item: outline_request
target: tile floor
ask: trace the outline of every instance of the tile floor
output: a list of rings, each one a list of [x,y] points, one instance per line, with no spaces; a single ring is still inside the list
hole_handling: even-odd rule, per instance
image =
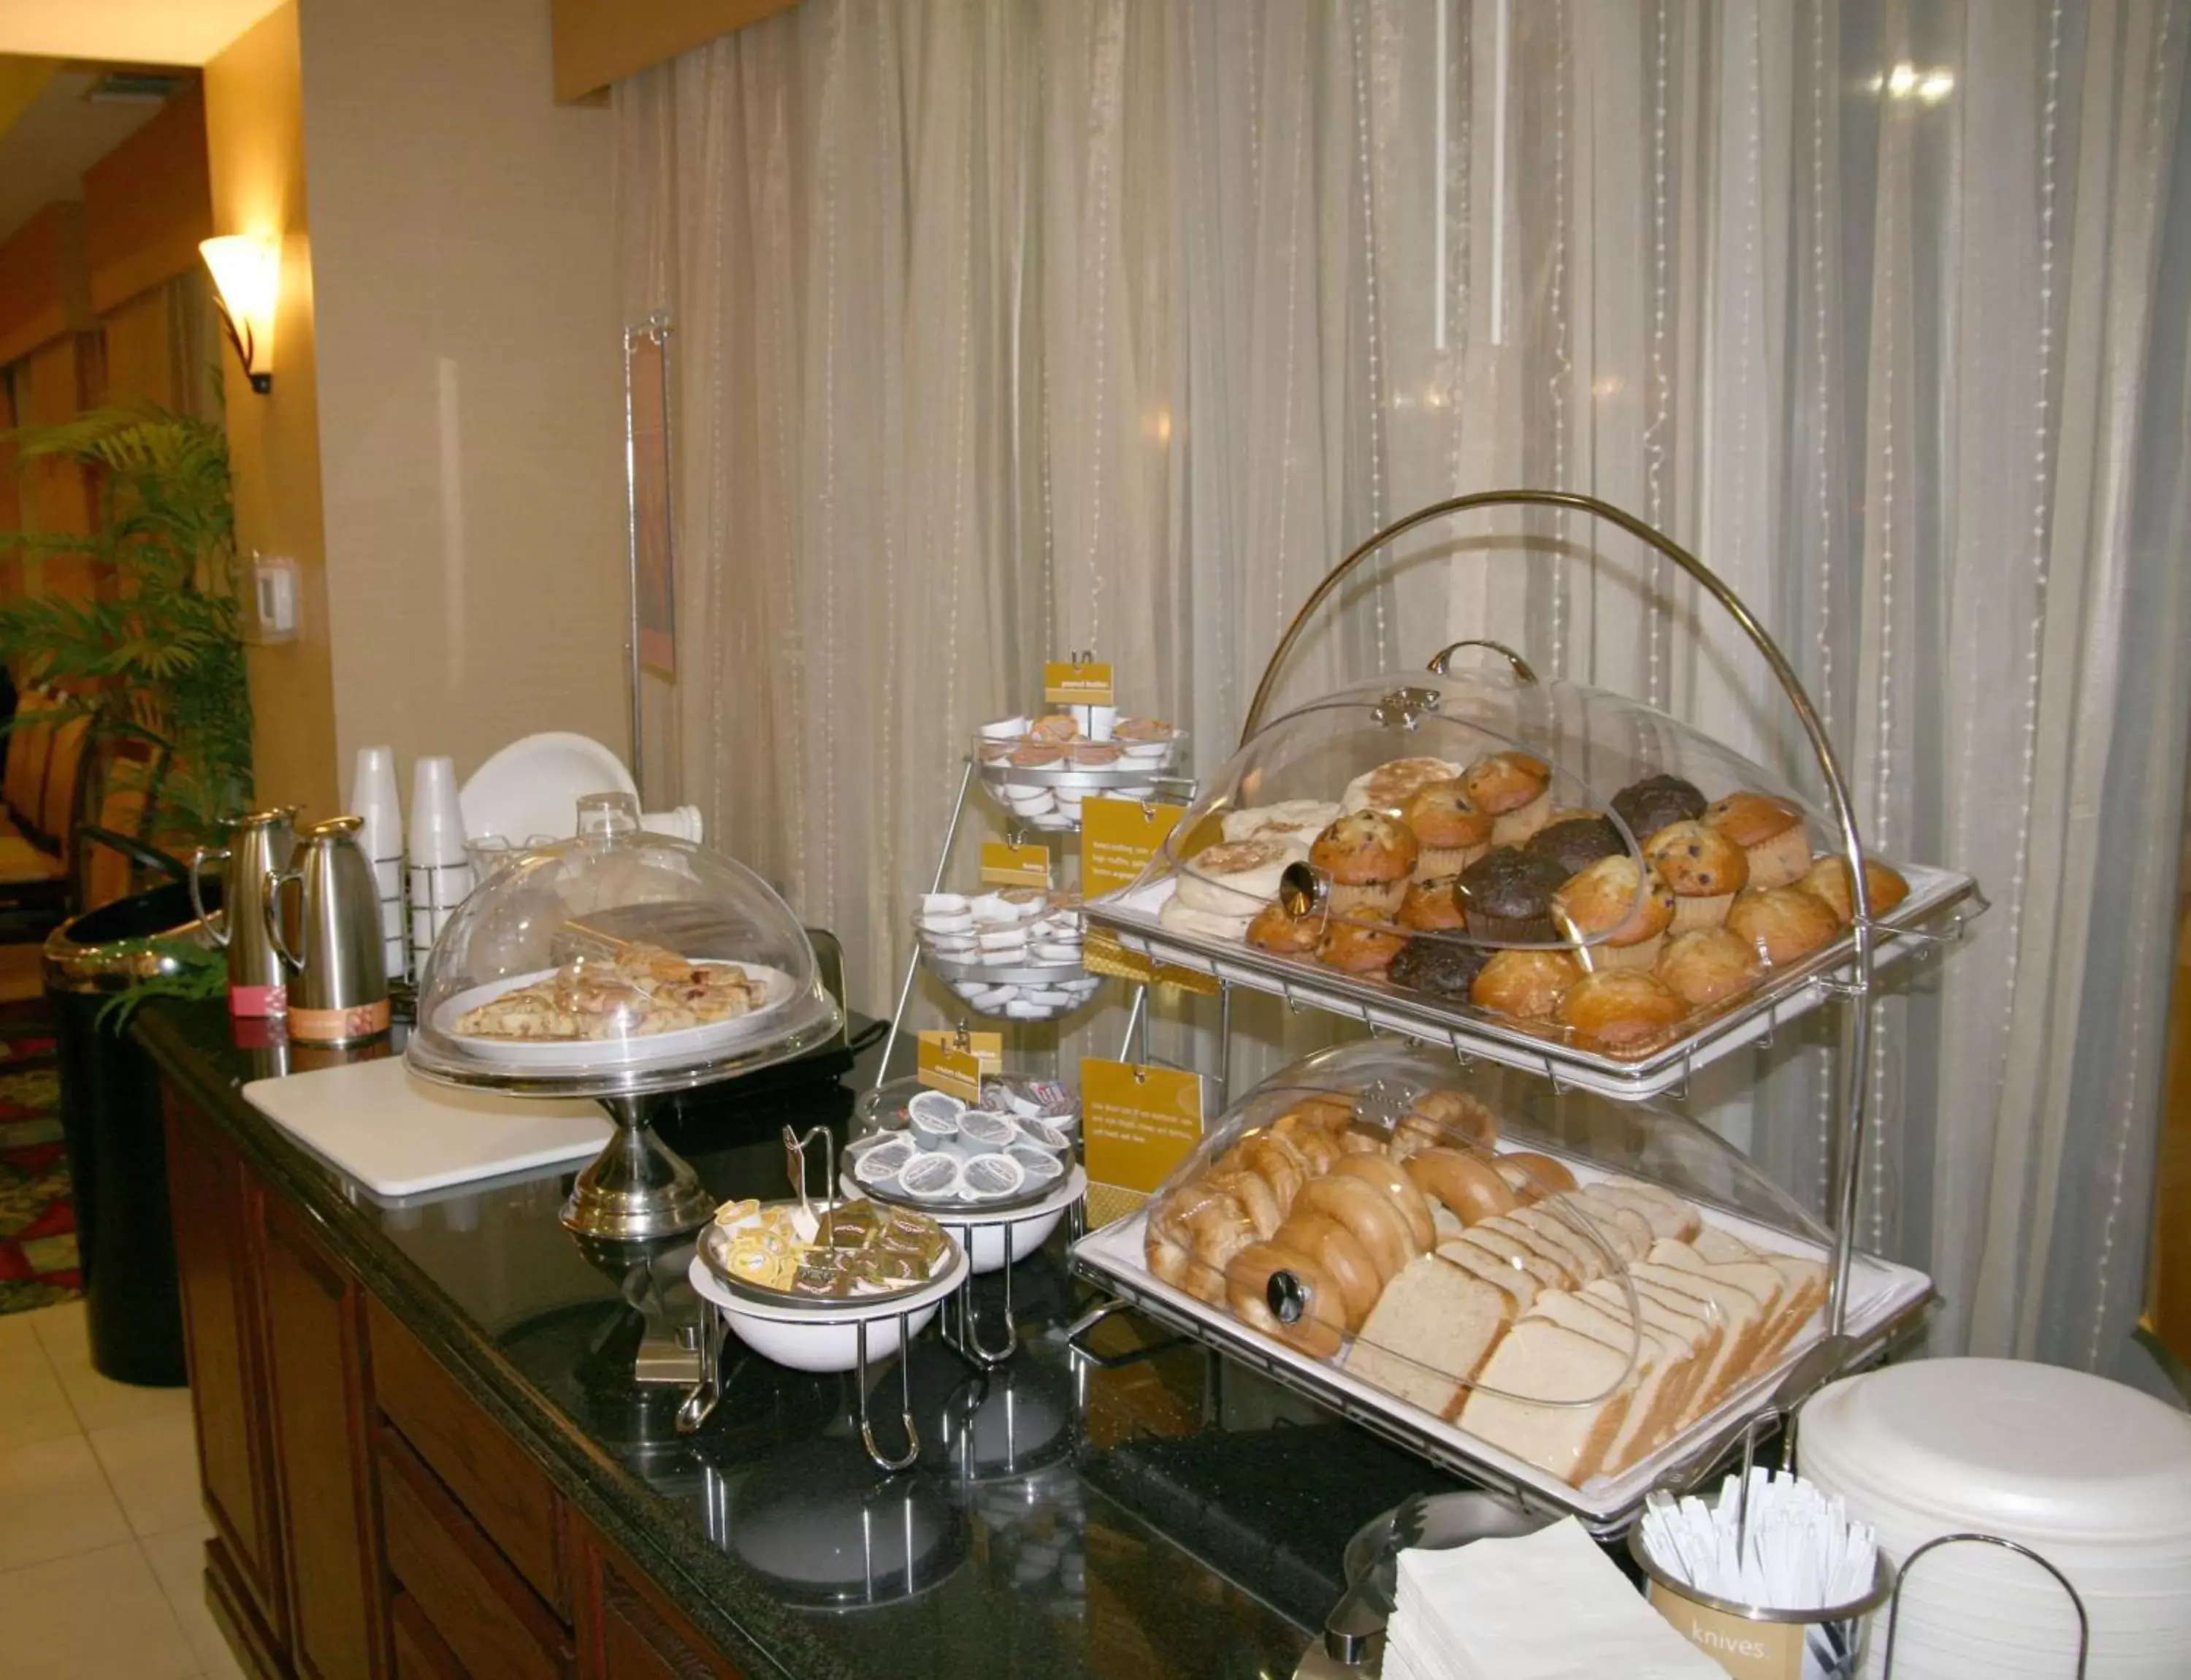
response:
[[[202,1544],[210,1530],[200,1506],[188,1392],[119,1385],[99,1375],[89,1364],[81,1301],[0,1318],[0,1629],[4,1629],[6,1680],[227,1680],[242,1673],[203,1603]]]

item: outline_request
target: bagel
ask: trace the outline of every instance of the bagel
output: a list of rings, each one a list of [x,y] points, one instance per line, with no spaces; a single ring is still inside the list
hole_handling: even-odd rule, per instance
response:
[[[1272,1132],[1255,1132],[1243,1139],[1225,1158],[1226,1164],[1257,1175],[1266,1182],[1282,1212],[1289,1209],[1301,1185],[1318,1170],[1293,1141]]]
[[[1421,1191],[1439,1201],[1466,1226],[1514,1210],[1520,1204],[1515,1191],[1489,1162],[1459,1149],[1434,1146],[1411,1155],[1404,1164],[1407,1175]]]
[[[1187,1245],[1174,1239],[1158,1234],[1152,1227],[1145,1244],[1151,1273],[1161,1281],[1215,1306],[1226,1304],[1226,1290],[1223,1273],[1199,1261]]]
[[[1355,1127],[1337,1135],[1337,1142],[1342,1158],[1374,1153],[1382,1158],[1388,1141],[1384,1135],[1360,1127]]]
[[[1295,1206],[1328,1214],[1343,1225],[1359,1240],[1378,1272],[1380,1280],[1387,1282],[1423,1250],[1415,1245],[1408,1220],[1392,1199],[1363,1181],[1346,1174],[1335,1173],[1310,1180],[1296,1199]]]
[[[1348,1155],[1332,1168],[1334,1174],[1350,1174],[1383,1192],[1404,1215],[1417,1252],[1427,1252],[1435,1246],[1437,1234],[1429,1204],[1424,1194],[1408,1174],[1380,1153]]]
[[[1256,1239],[1254,1226],[1238,1200],[1231,1194],[1210,1187],[1210,1193],[1182,1221],[1196,1260],[1221,1273],[1234,1254]]]
[[[1304,1177],[1326,1171],[1340,1153],[1333,1132],[1317,1120],[1291,1113],[1277,1121],[1272,1134],[1292,1146],[1305,1164]]]
[[[1500,1130],[1497,1114],[1479,1099],[1458,1091],[1442,1090],[1425,1093],[1415,1099],[1408,1120],[1419,1116],[1438,1127],[1444,1135],[1435,1141],[1447,1143],[1458,1139],[1488,1148],[1496,1143]]]
[[[1346,1226],[1327,1214],[1303,1209],[1290,1214],[1276,1240],[1317,1261],[1340,1291],[1350,1330],[1357,1330],[1374,1308],[1382,1289],[1382,1281],[1369,1254]]]
[[[1499,1156],[1494,1164],[1501,1177],[1513,1189],[1522,1205],[1530,1204],[1554,1193],[1577,1189],[1577,1181],[1567,1166],[1552,1158],[1535,1152],[1517,1152]]]
[[[1315,1358],[1329,1358],[1337,1353],[1346,1330],[1346,1317],[1340,1291],[1312,1257],[1278,1242],[1260,1242],[1248,1245],[1232,1258],[1225,1274],[1225,1301],[1237,1318]],[[1303,1313],[1291,1324],[1281,1321],[1269,1306],[1268,1291],[1271,1279],[1280,1272],[1290,1273],[1300,1285],[1305,1300]]]
[[[1266,1240],[1273,1236],[1285,1218],[1286,1209],[1266,1179],[1261,1174],[1244,1167],[1220,1168],[1207,1175],[1208,1181],[1235,1199],[1247,1216],[1257,1240]]]

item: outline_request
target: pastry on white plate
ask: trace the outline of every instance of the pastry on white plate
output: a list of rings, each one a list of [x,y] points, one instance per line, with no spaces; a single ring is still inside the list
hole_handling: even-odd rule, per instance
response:
[[[1220,820],[1224,840],[1231,842],[1264,837],[1298,840],[1305,846],[1341,814],[1338,804],[1314,800],[1295,800],[1226,812]]]
[[[1243,943],[1252,916],[1232,916],[1200,909],[1182,903],[1176,895],[1164,902],[1158,912],[1159,925],[1172,931],[1238,943]]]
[[[1306,844],[1266,836],[1209,846],[1186,860],[1178,874],[1175,901],[1189,908],[1229,918],[1249,919],[1276,897],[1284,869],[1308,856]]]

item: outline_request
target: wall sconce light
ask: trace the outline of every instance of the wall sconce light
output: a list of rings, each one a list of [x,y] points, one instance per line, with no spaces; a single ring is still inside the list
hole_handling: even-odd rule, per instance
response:
[[[216,300],[229,340],[234,347],[253,391],[265,395],[270,388],[276,318],[282,245],[278,236],[239,234],[206,239],[199,248],[215,283]]]

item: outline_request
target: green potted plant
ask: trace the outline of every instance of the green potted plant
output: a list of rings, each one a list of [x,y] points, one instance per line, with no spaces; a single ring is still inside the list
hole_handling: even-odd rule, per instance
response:
[[[165,768],[156,791],[160,839],[170,846],[213,837],[221,819],[247,806],[252,796],[252,715],[245,669],[230,462],[225,434],[219,425],[151,404],[139,404],[92,410],[65,424],[13,431],[21,467],[54,460],[88,469],[97,495],[97,519],[91,532],[0,532],[0,548],[21,554],[32,592],[0,607],[0,653],[22,684],[43,684],[64,695],[62,716],[88,715],[94,736],[133,735],[155,749]],[[35,579],[45,561],[66,555],[88,559],[97,585],[91,599],[37,591]]]

